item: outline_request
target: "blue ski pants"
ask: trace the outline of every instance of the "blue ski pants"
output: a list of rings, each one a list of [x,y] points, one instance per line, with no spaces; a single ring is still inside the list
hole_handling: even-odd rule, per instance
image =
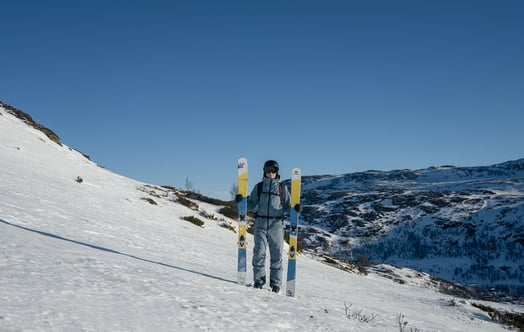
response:
[[[266,272],[265,267],[266,257],[266,253],[269,248],[270,256],[270,287],[276,286],[281,287],[282,281],[283,261],[282,257],[284,234],[284,220],[272,218],[259,217],[255,220],[253,257],[252,262],[254,278],[254,282],[260,284],[264,284],[266,280]]]

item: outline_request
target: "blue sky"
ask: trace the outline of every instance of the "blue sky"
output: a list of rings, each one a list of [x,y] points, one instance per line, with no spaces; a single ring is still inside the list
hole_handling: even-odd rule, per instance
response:
[[[35,120],[54,130],[64,143],[91,156],[95,162],[122,175],[150,183],[185,188],[186,178],[202,193],[226,199],[236,179],[236,161],[241,155],[249,159],[250,190],[262,176],[262,163],[269,158],[280,162],[282,178],[289,178],[292,167],[301,167],[304,175],[339,174],[369,170],[417,169],[441,165],[472,166],[488,165],[524,157],[524,1],[486,1],[348,1],[31,1],[19,0],[0,3],[2,17],[0,63],[0,100],[31,114]]]

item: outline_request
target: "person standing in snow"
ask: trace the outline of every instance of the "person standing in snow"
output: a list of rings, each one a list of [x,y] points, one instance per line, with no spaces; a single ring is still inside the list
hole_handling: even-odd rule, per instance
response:
[[[290,194],[288,188],[280,183],[279,164],[273,160],[269,160],[264,163],[262,181],[254,187],[247,199],[247,209],[255,212],[254,243],[253,256],[252,260],[254,283],[254,288],[262,288],[266,281],[266,274],[265,265],[267,248],[269,248],[270,258],[270,273],[269,284],[273,292],[279,293],[282,283],[282,274],[283,270],[282,257],[284,234],[284,221],[285,215],[289,215],[290,208]],[[238,203],[242,199],[242,195],[237,195],[235,199]],[[297,204],[294,209],[300,212],[300,204]]]

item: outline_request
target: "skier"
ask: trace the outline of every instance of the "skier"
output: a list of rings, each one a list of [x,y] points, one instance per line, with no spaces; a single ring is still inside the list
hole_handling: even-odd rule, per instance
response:
[[[262,181],[254,187],[251,193],[248,197],[247,204],[248,209],[255,212],[254,246],[252,262],[255,288],[262,288],[266,281],[266,274],[265,265],[267,248],[269,247],[270,259],[270,278],[269,284],[273,292],[279,293],[282,282],[282,256],[284,233],[284,217],[289,214],[290,208],[290,194],[287,187],[280,183],[279,168],[279,164],[273,160],[269,160],[264,163]],[[238,202],[242,199],[241,195],[237,195],[234,199]],[[297,204],[294,209],[300,212],[300,204]]]

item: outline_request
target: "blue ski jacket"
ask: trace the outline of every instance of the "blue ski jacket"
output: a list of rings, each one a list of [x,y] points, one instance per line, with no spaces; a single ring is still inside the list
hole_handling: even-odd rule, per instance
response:
[[[259,198],[257,186],[254,187],[249,196],[247,202],[247,208],[250,210],[256,212],[257,218],[278,219],[284,219],[286,215],[289,215],[290,211],[290,194],[288,188],[284,185],[282,185],[282,199],[280,196],[280,183],[278,179],[272,179],[264,177],[262,181],[262,189]]]

